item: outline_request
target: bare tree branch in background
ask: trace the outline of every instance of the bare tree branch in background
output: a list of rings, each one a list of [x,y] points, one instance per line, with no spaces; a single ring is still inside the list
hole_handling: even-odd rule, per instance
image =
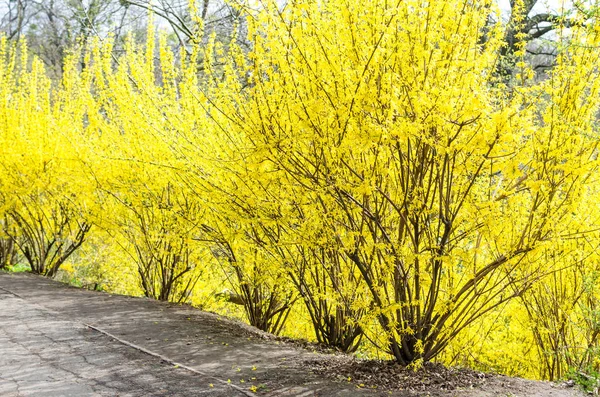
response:
[[[14,0],[6,2],[5,8],[6,14],[1,18],[0,25],[4,31],[5,30],[8,39],[14,39],[18,40],[20,37],[24,26],[27,25],[28,20],[31,16],[28,9],[29,2],[22,0]]]
[[[564,14],[568,10],[556,11],[546,10],[538,11],[545,2],[538,0],[523,0],[518,7],[516,0],[510,0],[510,12],[506,27],[505,39],[507,44],[503,49],[501,55],[504,59],[500,72],[505,75],[510,75],[515,66],[511,58],[517,50],[519,34],[525,33],[527,58],[529,62],[536,71],[543,73],[554,65],[555,55],[555,43],[551,34],[560,26],[568,28],[572,25],[572,21]]]
[[[227,46],[237,28],[239,44],[245,45],[245,28],[244,21],[240,20],[240,10],[227,4],[224,0],[197,0],[196,8],[198,15],[192,16],[188,0],[0,0],[0,32],[4,32],[9,41],[27,38],[30,49],[44,61],[50,74],[55,78],[61,78],[64,58],[68,49],[80,44],[84,44],[93,36],[112,37],[115,42],[115,51],[119,51],[125,35],[132,34],[140,39],[146,35],[148,13],[152,12],[156,16],[157,26],[170,32],[169,40],[174,47],[178,46],[188,50],[196,38],[197,27],[193,21],[202,18],[205,42],[211,34],[215,34],[218,41]]]
[[[48,67],[48,72],[57,79],[62,73],[62,64],[67,50],[75,45],[80,38],[84,43],[96,32],[101,32],[106,35],[111,34],[116,37],[120,36],[122,31],[127,23],[128,7],[120,0],[5,0],[0,2],[0,28],[9,40],[18,40],[22,38],[27,38],[31,50],[43,60]]]
[[[185,0],[121,0],[122,3],[145,10],[153,13],[164,20],[171,28],[181,46],[186,46],[195,40],[195,35],[194,18],[190,13],[189,2]],[[244,27],[243,23],[240,19],[240,11],[228,4],[223,0],[197,0],[199,13],[198,17],[203,21],[205,37],[207,37],[211,34],[216,34],[218,40],[224,43],[228,42],[237,27],[243,31]],[[245,34],[238,35],[239,44],[246,45]]]

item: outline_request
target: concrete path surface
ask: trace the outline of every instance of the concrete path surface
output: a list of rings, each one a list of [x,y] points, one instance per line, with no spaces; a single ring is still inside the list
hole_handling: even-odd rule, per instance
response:
[[[38,276],[23,273],[13,274],[0,272],[0,396],[194,396],[199,395],[222,396],[339,396],[378,395],[372,392],[320,378],[295,364],[304,357],[311,358],[313,353],[262,338],[246,326],[190,307],[163,303],[147,299],[113,295],[73,288]]]
[[[76,322],[70,321],[0,290],[0,387],[0,396],[57,396],[129,395],[136,396],[180,395],[197,395],[206,394],[207,385],[212,381],[204,377],[191,376],[187,371],[162,364],[159,360],[153,360],[146,355],[119,343]],[[217,389],[211,390],[211,395],[242,395],[222,384],[217,384]],[[186,383],[185,390],[179,385]]]

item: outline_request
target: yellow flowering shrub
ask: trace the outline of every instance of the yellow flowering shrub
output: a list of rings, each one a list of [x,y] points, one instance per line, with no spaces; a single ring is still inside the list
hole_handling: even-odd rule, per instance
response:
[[[556,65],[544,78],[537,78],[525,61],[525,44],[517,45],[515,73],[510,80],[499,72],[505,33],[493,1],[296,1],[282,7],[275,1],[265,1],[261,10],[246,9],[249,48],[241,48],[235,35],[227,46],[213,36],[201,48],[201,22],[192,48],[175,54],[162,33],[156,41],[152,21],[144,44],[128,37],[124,52],[115,55],[110,40],[93,40],[67,57],[62,82],[53,85],[37,60],[27,58],[4,40],[0,44],[0,188],[1,212],[19,229],[41,217],[70,220],[57,240],[78,243],[77,232],[94,224],[92,243],[68,264],[69,273],[92,264],[108,290],[193,304],[239,317],[264,330],[307,338],[362,355],[393,357],[399,364],[417,366],[432,360],[529,377],[558,378],[573,368],[598,370],[597,248],[597,169],[600,31],[594,9],[573,14],[570,29],[559,29]],[[13,233],[24,254],[28,248],[20,233]]]

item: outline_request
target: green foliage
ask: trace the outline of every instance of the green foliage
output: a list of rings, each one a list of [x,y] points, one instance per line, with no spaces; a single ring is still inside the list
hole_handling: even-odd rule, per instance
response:
[[[4,270],[15,273],[22,272],[30,272],[31,270],[30,266],[28,264],[24,263],[17,263],[17,264],[5,268]]]
[[[581,369],[570,368],[565,374],[565,378],[574,382],[585,392],[589,394],[598,395],[600,388],[600,372],[591,368],[587,370]]]

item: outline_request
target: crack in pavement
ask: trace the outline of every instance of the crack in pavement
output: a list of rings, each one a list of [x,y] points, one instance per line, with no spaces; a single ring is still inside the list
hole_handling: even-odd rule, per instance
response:
[[[83,324],[91,329],[103,334],[123,344],[139,351],[158,358],[176,367],[179,367],[191,372],[204,376],[206,376],[216,381],[224,384],[234,389],[248,397],[256,397],[256,395],[226,381],[190,367],[159,354],[151,351],[139,346],[132,343],[119,338],[101,329],[87,324]]]

